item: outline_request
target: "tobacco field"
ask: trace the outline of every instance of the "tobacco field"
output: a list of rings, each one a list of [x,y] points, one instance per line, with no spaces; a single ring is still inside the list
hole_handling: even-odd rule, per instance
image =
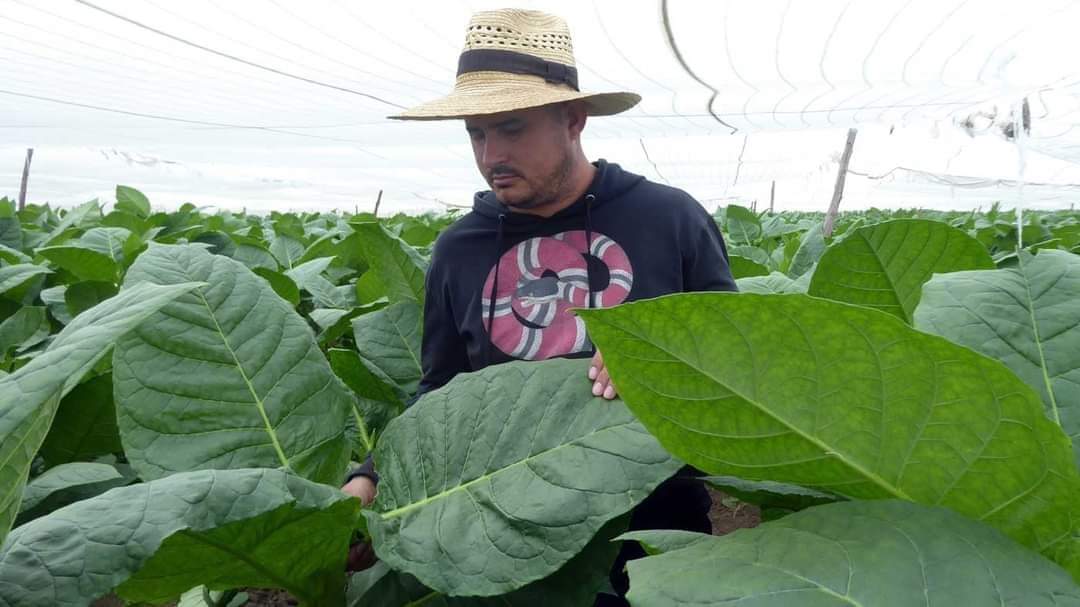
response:
[[[622,541],[640,541],[650,555],[628,563],[632,605],[1080,605],[1080,211],[1026,212],[1019,235],[1015,213],[994,207],[982,212],[865,211],[844,214],[827,237],[819,213],[758,214],[734,205],[716,211],[741,292],[681,294],[579,312],[619,387],[620,401],[593,398],[584,360],[516,362],[462,375],[407,407],[420,379],[424,276],[433,242],[456,215],[376,217],[370,214],[210,213],[191,205],[158,213],[140,191],[119,185],[116,204],[93,201],[69,210],[0,201],[0,606],[70,606],[95,604],[214,606],[254,604],[258,589],[277,589],[308,606],[592,605]],[[762,525],[720,536],[657,530],[626,533],[629,512],[685,463],[706,472],[709,484],[763,511]],[[347,471],[371,453],[381,476],[378,499],[366,509],[339,490]],[[361,572],[345,571],[349,546],[370,540],[379,561]]]

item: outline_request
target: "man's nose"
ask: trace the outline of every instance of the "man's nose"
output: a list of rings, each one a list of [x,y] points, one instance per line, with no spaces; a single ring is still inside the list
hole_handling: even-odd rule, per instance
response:
[[[492,136],[487,136],[484,141],[482,153],[482,157],[484,166],[489,169],[499,164],[503,163],[507,160],[505,147],[498,137]]]

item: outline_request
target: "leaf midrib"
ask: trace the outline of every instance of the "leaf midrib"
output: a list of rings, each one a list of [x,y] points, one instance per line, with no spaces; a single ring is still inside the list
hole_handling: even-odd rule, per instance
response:
[[[576,446],[585,439],[602,433],[620,429],[636,422],[632,420],[604,427],[582,435],[570,441],[528,456],[512,463],[481,475],[475,478],[412,503],[377,514],[384,520],[395,518],[466,489],[483,481],[489,480],[495,476],[520,465],[523,465],[568,447]]]
[[[1020,267],[1020,277],[1023,282],[1028,302],[1027,310],[1031,324],[1035,342],[1039,356],[1041,373],[1049,400],[1055,423],[1060,427],[1061,423],[1058,407],[1052,383],[1047,371],[1047,364],[1038,323],[1035,314],[1035,301],[1032,295],[1030,281],[1026,271],[1023,255],[1019,255],[1017,260]]]
[[[840,451],[831,447],[819,439],[808,434],[798,427],[771,411],[756,400],[748,397],[739,390],[732,387],[668,349],[645,339],[639,334],[622,327],[617,327],[609,322],[605,322],[608,326],[627,333],[633,336],[637,339],[658,349],[677,361],[683,364],[727,389],[734,395],[751,404],[755,409],[791,430],[796,435],[820,449],[827,457],[833,457],[891,495],[909,501],[916,501],[899,488],[892,485],[876,474],[867,470],[857,463],[851,460]],[[597,321],[601,321],[602,316],[593,316]]]
[[[234,364],[250,393],[257,408],[278,458],[284,468],[289,469],[290,463],[284,452],[276,433],[275,429],[269,419],[264,403],[257,393],[219,323],[213,310],[205,297],[201,287],[196,293],[214,324],[214,328],[220,337]]]

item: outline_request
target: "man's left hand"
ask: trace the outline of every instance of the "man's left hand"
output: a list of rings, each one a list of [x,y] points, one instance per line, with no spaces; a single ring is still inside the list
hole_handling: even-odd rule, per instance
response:
[[[607,370],[603,362],[602,354],[598,351],[593,356],[588,374],[589,379],[594,382],[592,391],[595,396],[601,396],[605,399],[612,400],[618,396],[614,385],[611,381]]]

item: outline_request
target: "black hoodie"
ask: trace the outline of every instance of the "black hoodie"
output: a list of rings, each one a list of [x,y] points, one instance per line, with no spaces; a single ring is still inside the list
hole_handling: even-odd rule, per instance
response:
[[[726,247],[718,227],[704,208],[685,191],[651,182],[602,159],[596,162],[595,178],[581,199],[549,218],[509,211],[489,190],[476,194],[472,211],[445,230],[437,239],[426,281],[422,358],[423,375],[416,398],[447,383],[457,374],[516,359],[538,360],[555,356],[588,357],[594,352],[577,318],[568,312],[571,307],[602,307],[679,292],[737,289],[729,268]],[[680,529],[710,533],[709,497],[700,481],[688,478],[700,474],[688,467],[661,485],[634,510],[629,529]],[[635,543],[626,542],[612,568],[611,583],[621,596],[629,586],[622,564],[645,554]],[[379,481],[370,458],[348,478],[363,475]]]
[[[457,374],[516,359],[538,360],[556,356],[585,357],[594,353],[581,324],[568,310],[573,307],[602,307],[679,292],[718,290],[736,291],[723,238],[710,214],[683,190],[654,183],[601,159],[594,163],[597,170],[585,196],[550,218],[510,211],[489,191],[477,193],[472,211],[444,231],[437,240],[427,277],[420,394],[442,386]],[[586,241],[592,243],[588,256],[584,254]],[[495,332],[486,331],[492,317]],[[493,285],[498,296],[492,301],[490,297]],[[494,263],[501,258],[497,273]]]

